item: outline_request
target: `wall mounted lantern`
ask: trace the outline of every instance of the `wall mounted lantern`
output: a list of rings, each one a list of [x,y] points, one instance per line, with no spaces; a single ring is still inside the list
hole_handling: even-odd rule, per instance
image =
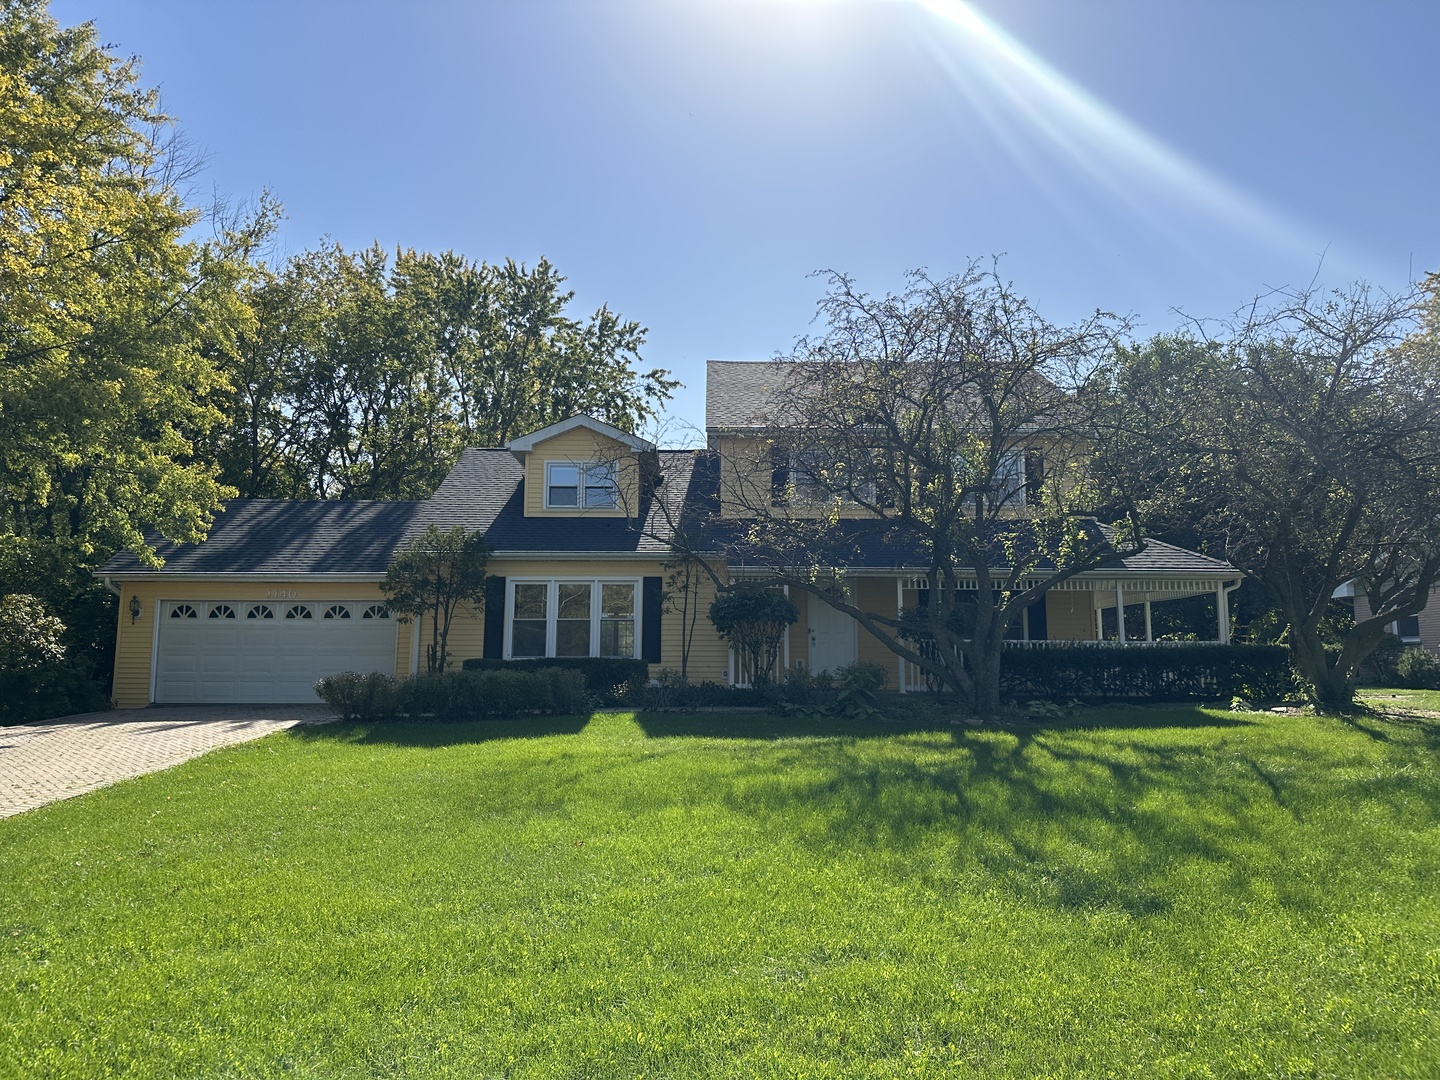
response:
[[[141,603],[137,595],[132,595],[129,604],[129,610],[132,620],[132,626],[138,619],[142,610]]]

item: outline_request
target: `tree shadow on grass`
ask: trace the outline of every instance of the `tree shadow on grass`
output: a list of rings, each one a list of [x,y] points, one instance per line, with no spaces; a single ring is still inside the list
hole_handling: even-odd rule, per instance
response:
[[[444,723],[430,720],[397,720],[373,722],[343,721],[319,725],[302,725],[289,729],[288,736],[307,742],[334,742],[358,745],[382,745],[402,747],[437,748],[504,740],[527,739],[580,734],[591,720],[590,713],[560,716],[536,716],[516,719]]]
[[[881,739],[898,735],[941,732],[954,733],[957,738],[976,728],[952,718],[955,714],[935,708],[918,707],[912,710],[896,709],[883,715],[866,717],[788,715],[766,712],[717,712],[713,713],[647,712],[637,714],[637,721],[649,738],[685,737],[760,740],[803,739],[808,738]],[[1044,731],[1116,729],[1209,728],[1254,727],[1256,722],[1235,716],[1218,716],[1191,705],[1150,708],[1116,708],[1085,710],[1078,715],[1055,721],[990,725],[982,730],[1005,731],[1027,738]]]
[[[737,776],[727,799],[734,810],[788,825],[785,840],[841,861],[868,852],[915,869],[936,890],[960,887],[978,893],[997,886],[1023,902],[1060,911],[1117,911],[1139,918],[1169,911],[1179,898],[1220,897],[1241,905],[1254,896],[1302,912],[1335,904],[1334,881],[1369,877],[1354,868],[1370,859],[1381,874],[1387,846],[1409,843],[1393,828],[1375,845],[1316,831],[1328,807],[1354,802],[1390,807],[1390,820],[1421,831],[1440,819],[1440,786],[1422,769],[1376,777],[1373,770],[1334,769],[1302,738],[1254,738],[1265,726],[1239,718],[1187,714],[1169,709],[1169,723],[1144,723],[1124,709],[1114,724],[1096,724],[1093,716],[1062,727],[955,732],[953,753],[940,743],[911,754],[874,743],[834,740],[787,748],[785,760],[758,762]],[[1164,732],[1184,727],[1216,729],[1213,735]]]
[[[648,738],[683,737],[772,741],[787,739],[877,739],[924,732],[948,732],[952,726],[945,717],[917,712],[909,716],[862,717],[789,715],[758,711],[752,712],[683,713],[679,712],[643,712],[636,715],[637,722]]]

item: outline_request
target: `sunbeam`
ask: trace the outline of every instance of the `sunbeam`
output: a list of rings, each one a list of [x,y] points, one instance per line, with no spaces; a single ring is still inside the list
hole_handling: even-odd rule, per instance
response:
[[[1256,241],[1293,257],[1314,259],[1326,244],[1310,230],[1173,149],[1078,86],[963,0],[914,0],[955,32],[930,39],[936,60],[994,134],[1040,186],[1050,189],[1059,202],[1072,201],[1074,191],[1063,190],[1075,177],[1060,176],[1036,152],[1056,154],[1127,210],[1177,243],[1184,243],[1183,234],[1196,235],[1194,216],[1252,243]]]

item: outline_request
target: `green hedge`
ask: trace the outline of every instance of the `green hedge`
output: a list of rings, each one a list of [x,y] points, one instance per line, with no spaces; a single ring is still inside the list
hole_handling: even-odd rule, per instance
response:
[[[378,673],[362,674],[347,672],[317,681],[316,692],[340,719],[381,720],[402,716],[446,722],[497,719],[540,713],[561,715],[586,711],[591,703],[583,675],[576,672],[553,668],[522,671],[451,672],[400,679]]]
[[[614,704],[630,700],[649,684],[649,666],[645,660],[626,658],[557,657],[517,660],[475,658],[464,660],[463,671],[534,671],[538,669],[561,669],[579,672],[584,676],[588,690],[597,703]]]
[[[1196,644],[1155,647],[1136,646],[1111,648],[1080,645],[1056,645],[1033,648],[1006,648],[1001,665],[1002,694],[1012,699],[1089,700],[1122,699],[1175,700],[1244,698],[1256,701],[1281,700],[1296,689],[1287,647],[1281,646]]]

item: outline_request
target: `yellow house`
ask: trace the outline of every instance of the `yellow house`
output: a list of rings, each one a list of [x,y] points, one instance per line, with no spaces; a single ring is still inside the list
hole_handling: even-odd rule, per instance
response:
[[[625,656],[646,660],[653,675],[684,666],[691,682],[745,683],[729,649],[705,617],[717,587],[753,574],[724,540],[743,524],[734,511],[733,483],[771,484],[771,464],[761,449],[754,414],[772,392],[773,364],[711,362],[707,374],[707,450],[668,450],[593,418],[578,415],[495,448],[468,448],[432,497],[421,502],[234,500],[217,516],[207,541],[193,545],[157,545],[164,566],[150,570],[126,552],[113,558],[99,574],[120,596],[114,700],[124,708],[156,703],[313,701],[315,680],[342,670],[411,674],[425,668],[426,630],[388,611],[379,586],[396,545],[428,524],[481,530],[492,548],[485,604],[458,612],[448,637],[451,664],[473,657]],[[1216,596],[1216,640],[1228,640],[1226,598],[1239,576],[1228,564],[1154,541],[1144,551],[1070,578],[1026,613],[1015,633],[1021,642],[1105,639],[1104,611],[1143,606],[1148,635],[1150,603],[1203,593]],[[920,677],[849,616],[805,595],[793,595],[801,615],[785,642],[783,665],[821,671],[864,660],[885,666],[893,690],[915,689]],[[923,567],[902,548],[860,545],[839,574],[855,605],[892,618],[923,603]],[[709,570],[693,574],[688,594],[678,592],[673,543],[679,530],[698,544]],[[1123,619],[1113,635],[1125,644]]]

